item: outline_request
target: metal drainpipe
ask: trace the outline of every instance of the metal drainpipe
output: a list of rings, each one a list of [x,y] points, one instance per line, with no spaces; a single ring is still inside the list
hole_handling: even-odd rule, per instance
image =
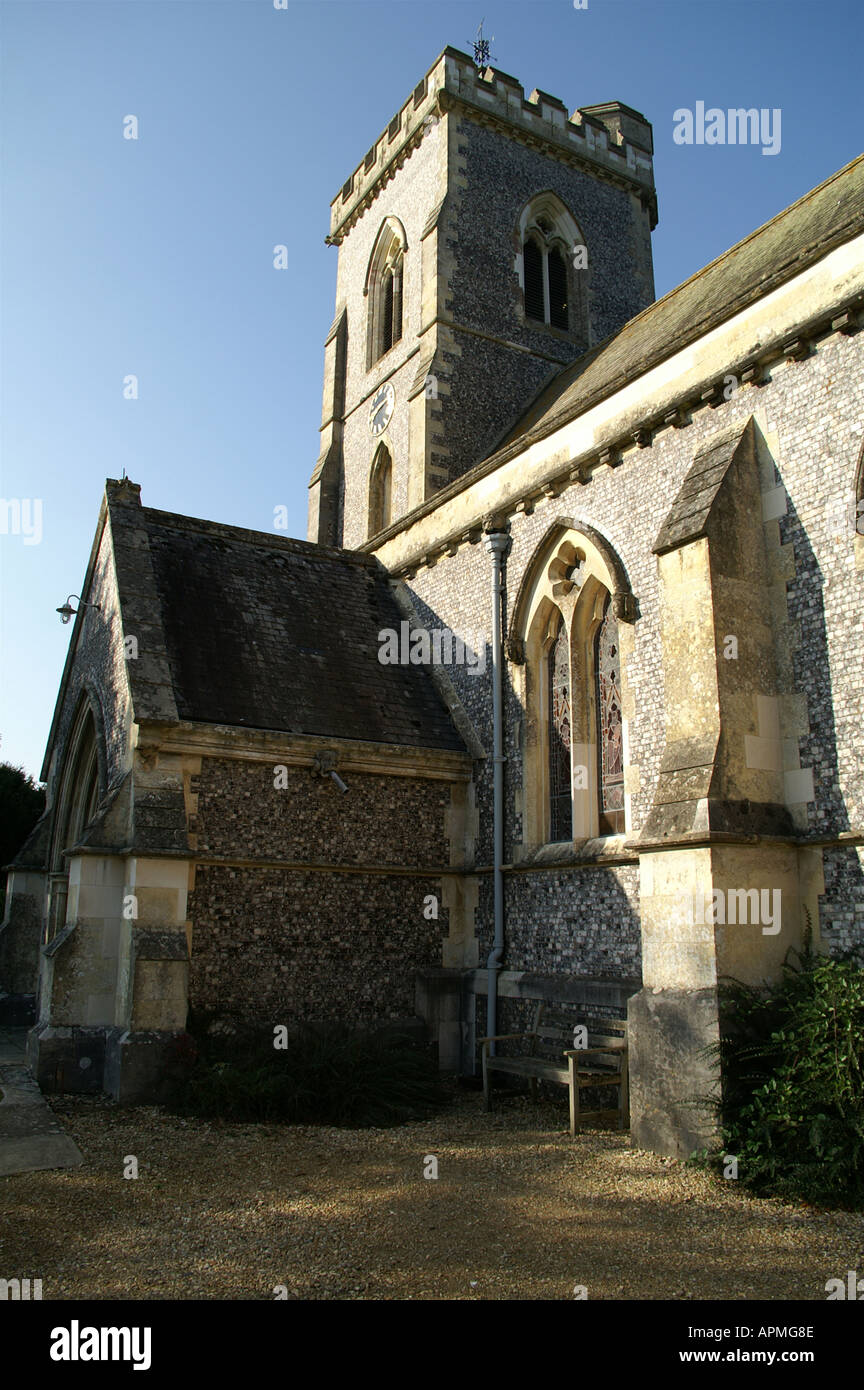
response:
[[[486,524],[485,546],[493,560],[492,583],[492,672],[493,698],[493,824],[494,844],[493,867],[494,899],[494,941],[487,962],[487,1037],[497,1033],[497,977],[502,965],[505,944],[504,920],[503,847],[504,840],[503,805],[504,767],[502,717],[502,613],[504,589],[503,578],[503,563],[512,543],[507,532],[492,521]],[[493,1055],[496,1049],[493,1042],[489,1050]]]

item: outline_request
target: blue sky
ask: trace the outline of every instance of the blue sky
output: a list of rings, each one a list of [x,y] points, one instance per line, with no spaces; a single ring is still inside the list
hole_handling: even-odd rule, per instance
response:
[[[653,239],[658,297],[852,159],[861,149],[861,58],[864,21],[860,0],[724,0],[591,0],[578,11],[569,0],[469,4],[403,0],[291,0],[286,11],[262,0],[4,0],[2,7],[2,497],[42,500],[42,537],[36,545],[21,534],[0,534],[2,589],[0,669],[0,757],[38,775],[71,630],[53,612],[83,580],[105,478],[125,472],[142,486],[144,504],[257,529],[271,530],[275,505],[288,506],[289,534],[305,536],[307,483],[318,453],[323,342],[332,317],[337,252],[325,246],[330,200],[445,45],[466,49],[482,17],[497,67],[575,107],[618,99],[642,111],[653,124],[660,222]],[[781,152],[765,157],[758,147],[677,145],[672,139],[674,110],[706,106],[782,109]],[[287,244],[291,270],[273,269],[274,245]],[[139,139],[123,139],[123,117],[138,116]],[[140,398],[124,400],[123,380],[135,373]]]

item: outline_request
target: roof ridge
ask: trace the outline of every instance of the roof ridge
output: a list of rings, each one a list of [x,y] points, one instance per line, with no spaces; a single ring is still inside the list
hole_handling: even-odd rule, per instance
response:
[[[606,347],[660,308],[713,268],[737,252],[749,242],[762,235],[773,225],[824,190],[833,182],[851,170],[855,165],[864,163],[863,153],[842,167],[825,180],[707,263],[646,307],[574,360],[563,365],[542,390],[540,394],[554,384],[561,381],[567,372],[574,372],[574,378]],[[509,437],[528,410],[521,413],[506,433]]]
[[[772,226],[791,214],[802,205],[809,201],[858,164],[864,163],[864,154],[861,154],[791,204],[786,207],[688,277],[626,322],[621,328],[597,345],[602,346],[639,322],[642,318],[670,300],[695,281],[750,242],[764,233]],[[584,361],[580,357],[577,362]]]
[[[204,536],[221,537],[256,547],[263,547],[320,556],[368,567],[371,559],[375,568],[380,563],[367,553],[350,549],[323,545],[296,537],[282,536],[277,534],[148,507],[141,507],[139,516],[154,525],[186,532],[198,532]]]

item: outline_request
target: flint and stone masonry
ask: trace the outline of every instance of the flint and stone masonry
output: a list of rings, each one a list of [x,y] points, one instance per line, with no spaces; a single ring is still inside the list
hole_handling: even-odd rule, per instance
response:
[[[150,1100],[189,1018],[414,1026],[438,1045],[441,1067],[472,1074],[485,1028],[493,915],[491,568],[483,531],[507,532],[503,606],[504,958],[497,979],[499,1031],[523,1027],[540,999],[562,1013],[629,1017],[632,1140],[659,1153],[683,1156],[713,1140],[706,1047],[719,1038],[723,976],[767,982],[807,939],[820,951],[864,957],[863,539],[854,522],[864,491],[864,159],[854,162],[655,304],[649,235],[657,219],[649,121],[620,102],[577,110],[446,48],[332,201],[329,242],[338,249],[334,319],[326,336],[321,450],[311,478],[307,542],[145,508],[134,483],[108,481],[85,582],[74,628],[45,760],[48,809],[12,867],[0,959],[7,1006],[36,997],[30,1053],[40,1084]],[[378,633],[409,624],[488,636],[483,669],[381,665]],[[682,913],[682,903],[754,893],[781,904],[776,926]],[[565,708],[573,831],[552,830],[552,755]],[[610,731],[622,762],[618,800],[610,819],[604,758]],[[600,688],[600,628],[615,659],[611,715]],[[533,237],[545,278],[526,294],[526,245]]]

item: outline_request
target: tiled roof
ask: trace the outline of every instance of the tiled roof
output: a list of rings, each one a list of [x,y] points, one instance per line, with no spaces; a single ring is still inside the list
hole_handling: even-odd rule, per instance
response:
[[[427,670],[417,666],[383,665],[378,661],[378,632],[386,627],[399,631],[401,618],[384,569],[373,557],[158,511],[112,496],[109,483],[109,506],[125,634],[140,632],[141,660],[128,662],[136,719],[176,719],[417,747],[464,751],[464,746]]]

